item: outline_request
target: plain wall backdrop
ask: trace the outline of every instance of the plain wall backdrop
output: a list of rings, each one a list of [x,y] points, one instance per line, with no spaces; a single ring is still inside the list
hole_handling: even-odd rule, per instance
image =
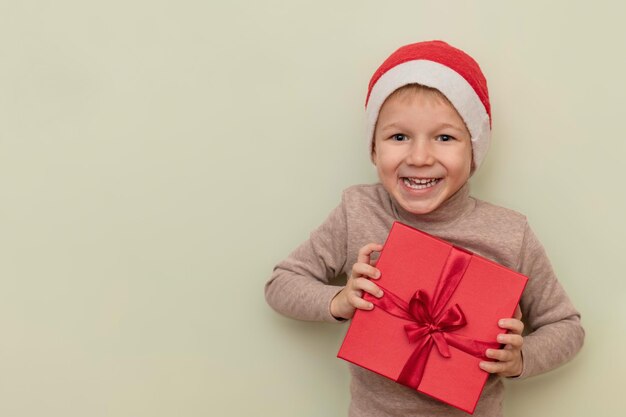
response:
[[[263,288],[274,264],[299,245],[339,202],[341,190],[350,185],[377,181],[365,143],[363,107],[368,79],[379,64],[400,45],[421,40],[443,39],[476,57],[488,78],[493,110],[493,143],[485,163],[471,181],[474,196],[523,212],[545,246],[564,287],[581,312],[587,333],[585,347],[572,363],[548,374],[507,384],[506,416],[624,416],[623,392],[626,307],[623,271],[626,200],[624,196],[626,117],[625,4],[618,1],[264,1],[136,0],[86,1],[0,0],[0,416],[346,416],[349,378],[346,364],[335,357],[347,325],[299,322],[279,316],[264,303]]]

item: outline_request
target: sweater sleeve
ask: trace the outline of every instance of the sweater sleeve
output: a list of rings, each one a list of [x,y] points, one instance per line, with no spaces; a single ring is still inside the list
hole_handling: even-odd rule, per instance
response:
[[[330,312],[330,302],[338,292],[342,290],[342,286],[329,285],[330,280],[340,275],[346,263],[347,251],[347,227],[345,210],[343,203],[332,211],[322,225],[312,232],[309,239],[296,248],[288,257],[276,265],[270,279],[265,286],[265,296],[268,303],[274,310],[284,315],[301,320],[337,322],[341,321],[332,316]]]
[[[529,278],[528,282],[520,303],[523,314],[522,319],[526,324],[524,343],[522,348],[523,362],[523,371],[519,378],[524,378],[546,372],[557,367],[571,359],[582,347],[585,333],[580,321],[580,315],[573,305],[557,279],[550,262],[543,247],[527,224],[522,244],[520,262],[518,270]]]

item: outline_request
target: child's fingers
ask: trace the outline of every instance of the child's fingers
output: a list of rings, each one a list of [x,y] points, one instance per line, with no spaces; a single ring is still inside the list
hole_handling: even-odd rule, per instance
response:
[[[374,307],[372,303],[367,301],[362,298],[355,292],[351,292],[348,296],[347,298],[350,305],[357,309],[366,310],[370,310]]]
[[[508,370],[508,367],[507,362],[492,362],[482,361],[479,363],[479,367],[485,371],[489,373],[502,373]]]
[[[519,304],[518,304],[514,313],[514,315],[513,317],[518,320],[521,320],[522,316],[522,314],[521,309]]]
[[[520,334],[516,334],[510,333],[508,334],[502,334],[498,335],[497,340],[500,343],[511,346],[513,348],[519,349],[522,347],[523,343],[523,338]]]
[[[360,248],[357,258],[357,263],[362,263],[369,264],[370,256],[371,252],[380,251],[384,248],[382,245],[374,243],[370,243]]]
[[[371,310],[374,306],[372,303],[363,299],[363,292],[366,292],[378,298],[382,297],[383,291],[375,284],[367,278],[355,278],[351,280],[347,297],[348,303],[356,309]]]
[[[352,272],[353,277],[363,276],[375,279],[378,279],[380,276],[380,271],[374,267],[368,264],[364,263],[357,263],[353,265]]]
[[[489,358],[497,360],[501,362],[505,362],[514,360],[516,353],[511,350],[501,349],[487,349],[485,355]]]
[[[364,291],[378,298],[382,297],[383,292],[376,284],[369,280],[365,278],[355,278],[353,284],[353,288]]]
[[[497,374],[503,376],[518,376],[522,373],[523,369],[522,363],[514,358],[496,362],[481,361],[478,365],[482,370],[490,373],[491,374]]]
[[[507,319],[503,319],[499,320],[498,324],[500,328],[507,329],[511,331],[512,333],[517,334],[522,334],[524,326],[523,322],[517,319],[511,318],[505,318]]]

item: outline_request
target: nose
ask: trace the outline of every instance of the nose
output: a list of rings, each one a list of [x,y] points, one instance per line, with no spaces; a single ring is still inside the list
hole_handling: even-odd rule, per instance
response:
[[[426,166],[434,164],[434,157],[431,146],[431,142],[424,138],[415,138],[409,148],[406,157],[406,163],[410,165],[421,166]]]

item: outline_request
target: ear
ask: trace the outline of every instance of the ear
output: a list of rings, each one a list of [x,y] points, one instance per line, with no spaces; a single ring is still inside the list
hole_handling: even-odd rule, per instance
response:
[[[470,178],[475,172],[477,167],[476,166],[474,156],[473,149],[470,150],[471,154],[471,158],[470,171]]]
[[[370,159],[372,163],[376,166],[376,153],[375,142],[373,139],[370,146]]]

